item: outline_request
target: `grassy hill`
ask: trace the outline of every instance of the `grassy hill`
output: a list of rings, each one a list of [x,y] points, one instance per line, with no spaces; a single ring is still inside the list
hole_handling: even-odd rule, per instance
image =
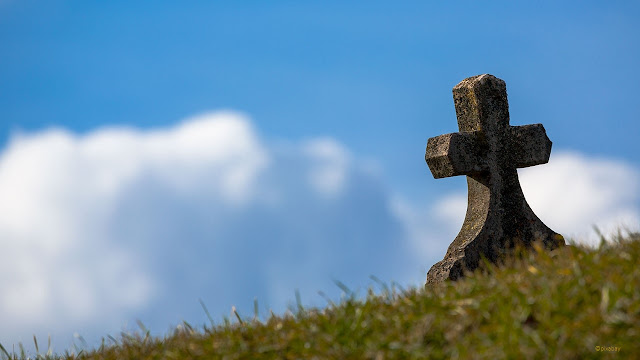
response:
[[[594,249],[580,246],[570,246],[551,253],[532,251],[511,259],[502,267],[487,266],[458,282],[441,284],[425,289],[392,290],[385,287],[377,293],[371,289],[365,298],[346,296],[342,302],[323,309],[303,309],[281,316],[272,315],[266,322],[238,317],[223,324],[197,329],[185,324],[162,339],[152,338],[143,331],[135,335],[125,335],[114,344],[80,354],[44,355],[39,358],[86,359],[415,359],[438,358],[534,359],[561,358],[640,358],[640,233],[619,237]],[[21,359],[24,355],[8,353],[0,348],[0,358]]]

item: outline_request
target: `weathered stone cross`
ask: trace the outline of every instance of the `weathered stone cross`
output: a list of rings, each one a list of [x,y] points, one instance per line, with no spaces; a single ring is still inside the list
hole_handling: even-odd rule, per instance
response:
[[[448,279],[455,280],[462,276],[465,270],[474,270],[483,256],[494,263],[517,245],[529,246],[535,241],[539,241],[549,250],[565,245],[563,237],[550,229],[533,213],[525,199],[518,179],[517,168],[548,163],[552,144],[548,137],[542,124],[510,126],[505,81],[488,74],[466,78],[452,89],[460,132],[429,138],[425,159],[435,179],[459,175],[467,175],[468,191],[468,205],[462,229],[448,248],[445,258],[431,267],[427,276],[427,283],[434,283]]]

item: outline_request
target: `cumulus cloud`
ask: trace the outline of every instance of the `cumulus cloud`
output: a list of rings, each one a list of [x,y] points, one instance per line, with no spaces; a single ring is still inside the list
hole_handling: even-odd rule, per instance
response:
[[[554,230],[579,243],[594,245],[599,242],[599,235],[592,229],[596,227],[607,239],[619,231],[640,231],[640,172],[631,165],[618,160],[602,158],[591,158],[575,152],[561,151],[553,154],[548,164],[526,168],[518,170],[521,185],[526,198],[532,209],[544,223]],[[467,201],[465,193],[460,192],[443,197],[436,205],[436,213],[452,229],[459,229],[464,217]]]
[[[172,127],[160,129],[102,128],[81,136],[58,128],[12,138],[0,156],[0,243],[3,259],[0,263],[0,343],[6,346],[21,341],[30,344],[33,334],[44,340],[50,332],[58,352],[69,347],[72,333],[82,334],[93,346],[106,334],[117,334],[125,323],[134,324],[137,318],[159,335],[183,320],[200,325],[207,319],[197,300],[202,299],[216,318],[226,314],[233,304],[248,316],[256,297],[262,313],[283,311],[298,289],[305,304],[324,306],[319,289],[336,298],[341,291],[331,281],[337,279],[356,289],[370,285],[370,274],[392,281],[421,283],[429,265],[440,259],[461,224],[467,202],[464,191],[439,198],[435,206],[421,207],[387,188],[380,166],[354,155],[334,138],[322,138],[299,141],[266,141],[257,134],[248,118],[236,112],[216,112],[190,118]],[[596,160],[570,153],[552,155],[552,163],[522,171],[522,186],[535,212],[551,227],[562,233],[583,231],[595,223],[604,228],[623,218],[638,224],[638,172],[628,165],[608,160]]]
[[[96,131],[86,136],[77,136],[61,129],[46,131],[35,135],[14,137],[0,158],[0,239],[6,261],[0,262],[0,285],[3,290],[0,294],[0,336],[10,342],[18,340],[28,341],[32,333],[44,328],[59,334],[70,333],[96,324],[106,329],[119,330],[126,315],[146,304],[159,292],[153,270],[145,266],[145,257],[151,249],[145,249],[145,253],[137,253],[126,243],[136,234],[123,232],[117,218],[131,190],[143,188],[152,181],[160,182],[163,190],[178,197],[213,196],[228,207],[238,206],[250,198],[256,173],[266,166],[268,159],[246,119],[237,114],[220,113],[215,115],[193,118],[173,128],[143,132],[126,128],[109,128]],[[152,221],[162,221],[152,216]]]
[[[332,277],[353,285],[363,284],[371,274],[398,279],[406,268],[397,264],[404,253],[404,228],[389,208],[388,192],[368,166],[360,166],[343,146],[331,138],[312,139],[282,146],[262,144],[248,119],[239,113],[223,112],[193,117],[171,128],[144,131],[131,128],[102,128],[81,137],[59,128],[12,138],[0,159],[0,238],[4,261],[0,263],[0,319],[0,344],[29,343],[33,333],[42,339],[50,332],[60,351],[69,345],[69,335],[76,332],[93,341],[104,335],[118,333],[124,324],[139,319],[159,333],[183,320],[204,322],[205,316],[197,301],[200,297],[216,316],[237,305],[239,309],[252,309],[253,298],[258,298],[265,314],[269,308],[282,312],[297,288],[309,304],[319,290],[337,293]]]
[[[344,185],[347,168],[349,164],[349,154],[342,146],[333,139],[328,138],[322,139],[315,139],[306,143],[303,149],[306,155],[310,157],[315,163],[314,167],[308,174],[308,180],[315,188],[319,192],[329,195],[333,195],[341,191]]]
[[[548,165],[521,169],[521,181],[524,192],[532,209],[552,228],[580,242],[592,244],[598,241],[595,232],[589,231],[594,225],[606,236],[625,228],[637,232],[640,228],[640,172],[630,165],[618,160],[602,158],[590,158],[575,152],[561,152],[550,161]]]

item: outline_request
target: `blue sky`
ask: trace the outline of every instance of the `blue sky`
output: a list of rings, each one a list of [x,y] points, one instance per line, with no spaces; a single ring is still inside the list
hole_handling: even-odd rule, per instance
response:
[[[464,216],[466,189],[464,178],[433,180],[423,159],[427,138],[457,130],[451,88],[466,77],[489,72],[507,82],[512,126],[542,122],[554,144],[549,164],[520,171],[523,189],[533,209],[553,230],[592,242],[591,225],[611,230],[620,224],[636,229],[640,221],[640,120],[637,109],[640,54],[640,6],[633,2],[454,2],[268,2],[81,2],[0,0],[0,219],[0,240],[10,261],[0,266],[0,318],[0,343],[6,345],[52,334],[56,351],[67,349],[76,332],[92,343],[141,320],[159,334],[184,319],[197,324],[207,321],[197,299],[202,299],[218,319],[235,305],[248,316],[257,297],[263,313],[284,310],[298,288],[305,304],[323,306],[318,290],[338,299],[340,291],[331,280],[338,279],[357,290],[372,285],[369,274],[407,286],[423,283],[427,269],[444,255]]]

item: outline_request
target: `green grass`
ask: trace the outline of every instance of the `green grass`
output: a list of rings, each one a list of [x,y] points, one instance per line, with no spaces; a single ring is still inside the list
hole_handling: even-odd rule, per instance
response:
[[[487,266],[458,282],[441,284],[425,289],[390,289],[383,285],[380,291],[369,290],[364,299],[348,295],[338,304],[332,304],[323,309],[305,309],[300,306],[293,312],[263,321],[239,316],[222,324],[196,329],[186,324],[161,339],[150,337],[144,329],[133,335],[125,335],[98,348],[78,354],[40,355],[43,359],[341,359],[412,359],[435,358],[537,359],[558,358],[640,358],[640,233],[619,237],[596,248],[572,246],[549,253],[539,250],[521,254],[500,267]],[[25,359],[25,354],[9,354],[0,349],[0,358]],[[597,351],[597,346],[618,347],[619,351]]]

